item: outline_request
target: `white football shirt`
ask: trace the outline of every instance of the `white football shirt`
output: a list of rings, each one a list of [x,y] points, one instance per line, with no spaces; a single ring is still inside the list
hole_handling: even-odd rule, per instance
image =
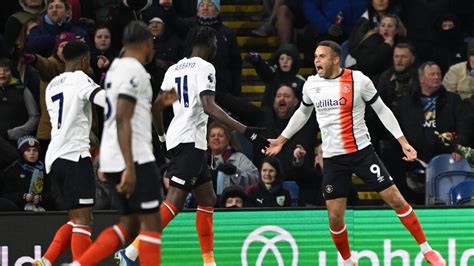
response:
[[[204,111],[200,96],[203,91],[215,92],[215,69],[213,65],[199,57],[194,57],[190,58],[185,58],[169,68],[166,73],[161,88],[164,91],[175,89],[179,99],[173,103],[174,116],[168,128],[166,144],[168,151],[181,143],[195,143],[195,148],[203,150],[207,150],[207,141],[206,137],[208,116]]]
[[[116,117],[117,103],[119,97],[123,97],[135,102],[135,109],[131,120],[132,134],[132,154],[134,162],[140,164],[151,162],[155,160],[152,147],[152,117],[151,112],[152,90],[150,80],[150,76],[140,62],[133,57],[115,58],[107,73],[105,81],[107,102],[107,108],[104,108],[104,126],[101,147],[100,162],[102,171],[108,173],[116,173],[124,170],[126,166],[121,151],[118,140]]]
[[[100,86],[95,83],[83,71],[77,71],[73,72],[65,72],[56,77],[48,84],[45,94],[45,100],[52,127],[51,134],[51,141],[45,156],[46,172],[49,173],[52,165],[56,159],[60,158],[78,162],[80,157],[91,157],[90,152],[89,137],[92,121],[92,100],[100,89]]]
[[[377,99],[378,94],[371,80],[360,71],[354,71],[347,69],[343,69],[341,73],[337,78],[331,79],[322,78],[317,75],[310,76],[307,80],[303,87],[303,104],[314,104],[317,121],[321,130],[323,157],[327,158],[339,155],[352,153],[362,149],[370,145],[370,136],[364,120],[365,110],[366,104],[371,104]]]

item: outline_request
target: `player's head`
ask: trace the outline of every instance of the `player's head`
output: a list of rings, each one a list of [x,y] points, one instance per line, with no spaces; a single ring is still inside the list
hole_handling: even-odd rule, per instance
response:
[[[325,78],[331,78],[337,76],[340,66],[340,60],[342,52],[340,45],[333,41],[326,40],[319,43],[315,51],[314,56],[314,62],[316,70],[319,76]]]
[[[187,38],[187,42],[191,47],[193,51],[192,53],[194,54],[198,51],[207,51],[207,53],[201,54],[198,56],[207,58],[202,58],[208,61],[214,59],[217,49],[217,32],[213,28],[205,26],[199,26],[192,28],[188,34]]]
[[[148,27],[144,22],[140,21],[131,21],[125,28],[123,34],[123,44],[126,50],[132,50],[140,54],[144,61],[143,64],[149,63],[152,59],[154,55],[153,42],[153,36]]]
[[[90,68],[90,56],[89,49],[86,43],[82,41],[78,40],[73,41],[69,42],[64,46],[63,51],[63,55],[66,65],[72,66],[76,69],[85,71]]]

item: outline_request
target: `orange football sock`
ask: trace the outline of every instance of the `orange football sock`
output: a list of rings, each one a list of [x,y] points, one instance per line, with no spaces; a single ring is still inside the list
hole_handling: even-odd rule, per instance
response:
[[[72,230],[71,247],[73,260],[75,260],[79,259],[82,255],[89,247],[92,243],[91,237],[91,233],[92,229],[88,226],[75,224]]]
[[[344,260],[346,260],[350,258],[351,257],[351,253],[348,238],[348,234],[347,229],[345,224],[344,224],[340,227],[334,227],[336,228],[331,227],[330,229],[333,241],[334,242],[337,249],[341,255]]]
[[[203,259],[209,260],[211,261],[204,261],[204,263],[209,263],[214,261],[213,252],[214,237],[213,230],[213,213],[214,207],[207,207],[198,205],[196,213],[196,227],[200,244],[202,255],[203,253]]]
[[[151,266],[155,266],[160,265],[161,259],[161,232],[141,231],[138,237],[140,239],[139,250],[139,259],[140,265]]]
[[[125,244],[129,237],[127,232],[119,225],[115,225],[108,228],[103,231],[102,232],[97,239],[77,261],[82,265],[94,265],[96,264],[110,255],[121,245]]]
[[[427,241],[423,230],[418,218],[416,214],[412,208],[409,204],[406,204],[406,206],[400,210],[396,210],[397,215],[403,224],[406,228],[411,234],[414,237],[418,244],[421,244]]]
[[[168,201],[165,201],[161,204],[160,209],[161,221],[162,231],[167,226],[172,219],[177,215],[179,211],[172,203]]]
[[[74,220],[70,220],[65,224],[60,227],[57,231],[51,243],[43,257],[45,258],[53,264],[57,258],[70,248],[71,244],[72,228],[73,230]]]

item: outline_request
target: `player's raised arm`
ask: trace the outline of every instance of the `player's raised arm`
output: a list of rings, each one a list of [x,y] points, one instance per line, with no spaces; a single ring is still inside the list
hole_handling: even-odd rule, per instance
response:
[[[305,91],[303,88],[303,99],[299,107],[292,116],[285,129],[277,139],[269,139],[270,147],[266,149],[265,154],[271,156],[278,154],[281,150],[285,142],[289,139],[301,129],[307,122],[310,117],[313,110],[314,106],[309,97],[305,96]]]

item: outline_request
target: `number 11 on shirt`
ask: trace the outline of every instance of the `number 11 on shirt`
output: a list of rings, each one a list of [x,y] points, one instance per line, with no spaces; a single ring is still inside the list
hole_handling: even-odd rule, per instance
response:
[[[189,106],[188,88],[187,75],[182,76],[184,77],[177,77],[175,78],[175,82],[177,85],[177,89],[178,89],[177,93],[179,98],[180,103],[182,98],[183,99],[183,103],[185,108],[188,108]],[[181,95],[181,80],[183,80],[183,94],[181,98]]]

